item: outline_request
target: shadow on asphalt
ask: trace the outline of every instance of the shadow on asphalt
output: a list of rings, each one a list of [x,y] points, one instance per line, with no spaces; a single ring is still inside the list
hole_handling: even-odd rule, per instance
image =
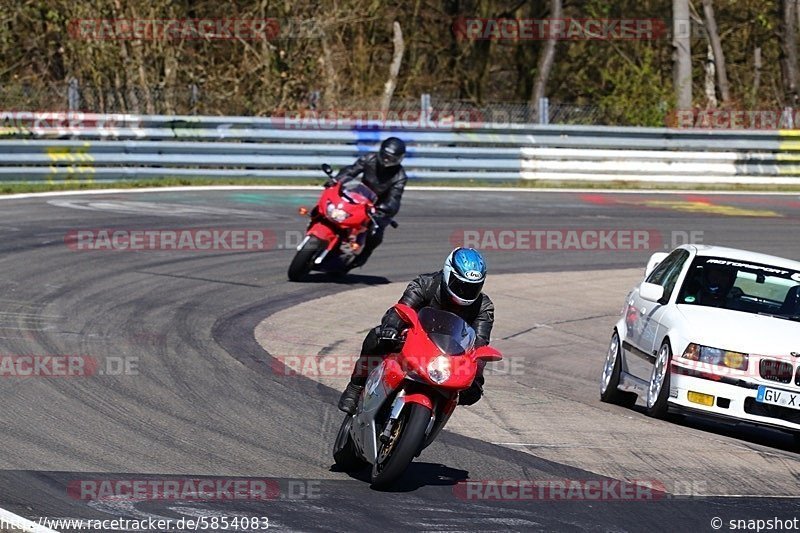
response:
[[[330,283],[342,285],[381,285],[391,283],[388,278],[381,276],[354,274],[313,273],[311,273],[300,283]]]
[[[740,422],[742,423],[709,417],[671,410],[662,422],[676,425],[704,432],[732,438],[740,441],[743,445],[754,444],[788,452],[800,454],[800,433],[793,434],[787,431]],[[636,405],[631,409],[646,417],[646,411],[643,406]]]
[[[412,462],[398,481],[386,488],[374,490],[381,492],[411,492],[427,486],[452,486],[469,478],[469,471],[449,467],[441,464],[421,462]],[[349,472],[348,476],[356,480],[369,484],[370,482],[371,467],[355,472]],[[336,467],[332,465],[331,470],[336,471]]]

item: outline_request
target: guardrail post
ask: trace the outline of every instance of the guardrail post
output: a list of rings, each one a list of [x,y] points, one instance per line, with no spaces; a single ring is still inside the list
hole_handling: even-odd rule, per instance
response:
[[[69,80],[67,89],[68,111],[78,111],[80,106],[80,95],[78,82],[76,78],[73,77]]]
[[[320,99],[320,91],[312,91],[309,95],[308,102],[310,110],[317,110]]]
[[[549,98],[545,97],[541,97],[538,102],[538,124],[549,124]]]
[[[431,110],[431,99],[430,94],[426,93],[422,93],[420,101],[421,109],[420,117],[421,121],[421,125],[426,125],[430,124]]]
[[[199,96],[199,87],[193,82],[190,86],[190,106],[193,114],[197,114],[197,106],[199,102],[200,97]]]
[[[792,107],[785,107],[783,110],[783,115],[780,123],[783,129],[795,129],[794,119],[794,115]]]

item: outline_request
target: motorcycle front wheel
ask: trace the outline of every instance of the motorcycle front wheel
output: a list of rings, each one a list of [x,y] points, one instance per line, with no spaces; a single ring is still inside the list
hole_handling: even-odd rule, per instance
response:
[[[388,441],[379,445],[377,462],[373,466],[371,480],[373,488],[384,488],[400,477],[420,449],[425,439],[425,431],[431,419],[431,410],[420,404],[413,403],[403,410],[392,431]]]
[[[295,255],[288,270],[288,277],[290,281],[302,281],[308,275],[312,268],[313,262],[321,250],[325,248],[326,244],[324,241],[312,236]]]

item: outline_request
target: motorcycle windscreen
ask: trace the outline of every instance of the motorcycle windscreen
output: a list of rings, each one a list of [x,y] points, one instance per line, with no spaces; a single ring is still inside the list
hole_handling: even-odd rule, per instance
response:
[[[342,196],[352,203],[360,204],[370,202],[375,203],[377,199],[376,195],[370,188],[359,181],[350,181],[343,184],[342,189]]]
[[[446,355],[461,355],[473,347],[476,337],[475,331],[462,319],[453,313],[426,307],[417,313],[420,324],[433,343]]]

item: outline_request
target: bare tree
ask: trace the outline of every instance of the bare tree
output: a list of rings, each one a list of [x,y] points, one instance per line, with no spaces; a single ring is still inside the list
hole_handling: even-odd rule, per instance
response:
[[[707,55],[704,67],[705,73],[704,87],[707,104],[707,108],[713,109],[717,107],[718,103],[716,95],[715,72],[714,54],[713,53],[711,44],[709,43],[707,47]]]
[[[784,93],[785,105],[795,107],[800,99],[798,92],[798,77],[797,20],[797,5],[796,0],[781,0],[781,55],[780,62]]]
[[[689,9],[689,0],[673,0],[673,79],[674,88],[676,96],[676,104],[678,109],[692,109],[692,79],[691,56],[691,23]]]
[[[703,9],[706,29],[711,49],[713,53],[713,64],[717,80],[717,84],[723,103],[727,104],[730,100],[729,84],[727,74],[725,58],[720,39],[713,7],[713,0],[703,0]]]
[[[545,96],[546,87],[554,61],[557,36],[555,34],[553,30],[554,25],[552,23],[548,25],[549,31],[548,37],[539,55],[536,71],[536,75],[533,88],[531,95],[530,105],[535,111],[535,116],[538,121],[539,118],[538,107],[540,99]],[[551,21],[562,18],[562,0],[550,0],[549,15]]]
[[[401,28],[399,23],[395,21],[393,24],[394,38],[393,36],[394,48],[394,54],[390,69],[389,78],[386,82],[381,104],[381,110],[384,114],[388,112],[393,94],[397,84],[397,80],[404,52],[405,47]]]
[[[752,99],[753,103],[755,103],[758,93],[760,87],[761,77],[762,61],[761,54],[762,50],[761,47],[756,47],[754,50],[754,72],[752,92]]]

